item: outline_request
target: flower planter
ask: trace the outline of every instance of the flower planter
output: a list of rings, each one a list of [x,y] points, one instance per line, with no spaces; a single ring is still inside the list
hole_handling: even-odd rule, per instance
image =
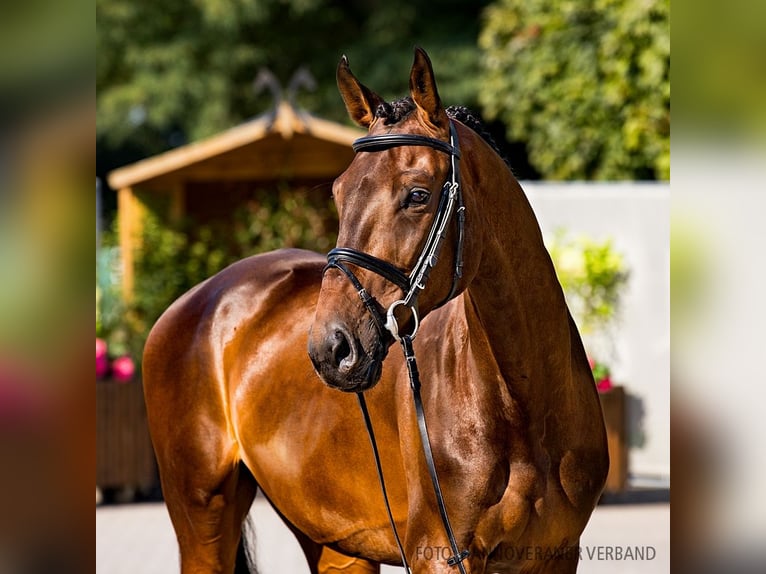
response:
[[[615,386],[606,391],[599,392],[599,396],[606,428],[610,465],[605,488],[605,492],[616,493],[623,491],[626,487],[628,474],[628,451],[626,427],[626,397],[624,387],[620,386]]]
[[[97,459],[96,486],[102,489],[133,489],[148,492],[158,485],[158,476],[155,458],[148,430],[142,384],[140,380],[124,383],[108,380],[96,382],[97,426]]]

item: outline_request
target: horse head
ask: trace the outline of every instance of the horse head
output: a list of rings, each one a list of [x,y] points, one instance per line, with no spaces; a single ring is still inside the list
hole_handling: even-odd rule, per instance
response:
[[[456,130],[441,103],[430,60],[425,52],[417,48],[409,79],[410,97],[389,104],[355,78],[344,55],[337,68],[337,83],[349,115],[357,124],[368,129],[368,135],[353,144],[357,153],[346,171],[334,181],[333,194],[339,217],[338,245],[329,255],[309,340],[309,355],[320,377],[330,386],[347,391],[363,391],[377,384],[389,346],[403,333],[414,336],[420,319],[459,292],[460,266],[458,251],[463,228],[455,222],[462,216],[459,192],[459,152]]]

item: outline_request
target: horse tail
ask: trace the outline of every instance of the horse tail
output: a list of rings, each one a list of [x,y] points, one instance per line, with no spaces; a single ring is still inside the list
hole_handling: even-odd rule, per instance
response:
[[[258,574],[254,554],[254,530],[249,516],[247,516],[242,524],[240,540],[237,549],[234,574]]]

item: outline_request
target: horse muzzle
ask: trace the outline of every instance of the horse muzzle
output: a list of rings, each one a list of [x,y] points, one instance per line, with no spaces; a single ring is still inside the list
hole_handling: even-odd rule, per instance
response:
[[[357,392],[364,391],[374,386],[379,381],[382,370],[382,363],[387,353],[388,346],[379,341],[373,341],[370,349],[366,349],[361,340],[344,325],[335,323],[323,328],[315,324],[309,337],[308,352],[314,368],[326,385],[345,392]]]

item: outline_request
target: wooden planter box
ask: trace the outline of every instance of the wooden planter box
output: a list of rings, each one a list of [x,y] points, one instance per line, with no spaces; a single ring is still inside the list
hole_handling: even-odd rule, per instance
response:
[[[148,431],[146,412],[141,381],[137,380],[126,383],[119,383],[107,380],[96,382],[97,428],[96,437],[97,441],[96,462],[97,466],[96,486],[103,489],[120,489],[131,488],[147,493],[158,484],[158,473],[153,449]]]
[[[623,491],[626,487],[628,475],[628,451],[626,425],[626,397],[624,387],[616,386],[608,391],[599,393],[607,434],[610,465],[605,488],[605,492],[616,493]]]

